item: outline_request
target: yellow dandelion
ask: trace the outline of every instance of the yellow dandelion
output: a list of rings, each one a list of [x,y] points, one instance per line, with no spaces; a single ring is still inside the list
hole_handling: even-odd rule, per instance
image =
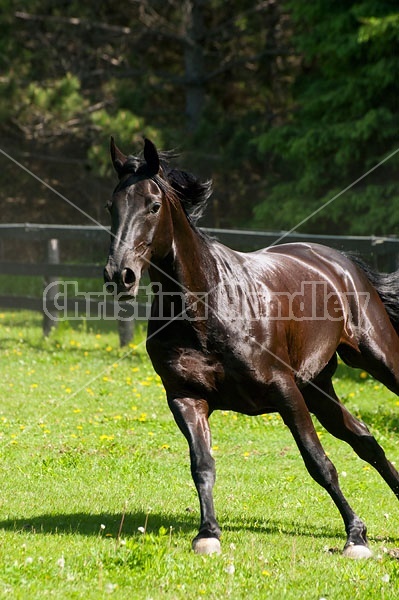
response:
[[[362,379],[366,379],[368,377],[368,373],[364,371],[363,370],[360,374],[360,378]]]
[[[80,413],[82,412],[80,408],[77,408],[73,410],[73,413]]]
[[[111,352],[113,348],[111,346],[107,346],[106,349],[107,352]]]

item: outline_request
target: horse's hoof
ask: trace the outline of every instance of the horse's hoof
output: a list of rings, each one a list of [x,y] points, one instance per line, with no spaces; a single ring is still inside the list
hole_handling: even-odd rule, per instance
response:
[[[221,546],[219,540],[216,538],[200,538],[194,540],[192,546],[195,553],[200,554],[221,554]]]
[[[368,547],[363,545],[359,545],[351,544],[346,547],[343,552],[343,556],[355,559],[367,559],[372,557],[372,553]]]

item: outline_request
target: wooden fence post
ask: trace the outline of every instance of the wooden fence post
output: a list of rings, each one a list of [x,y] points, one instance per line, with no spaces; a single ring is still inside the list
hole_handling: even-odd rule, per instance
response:
[[[125,321],[118,319],[117,321],[118,325],[119,339],[121,347],[125,346],[129,344],[133,338],[134,334],[134,320],[130,319]]]
[[[44,281],[44,286],[45,290],[52,282],[54,284],[47,290],[45,298],[43,295],[43,302],[48,302],[47,310],[44,312],[43,319],[43,332],[45,336],[48,336],[52,328],[57,325],[57,311],[53,305],[57,292],[58,292],[57,277],[51,276],[45,276]],[[48,240],[47,245],[47,264],[60,264],[59,241],[58,239],[53,238]]]

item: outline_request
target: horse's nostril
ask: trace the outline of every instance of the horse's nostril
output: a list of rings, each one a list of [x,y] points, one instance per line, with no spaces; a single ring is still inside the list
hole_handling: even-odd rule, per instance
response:
[[[123,284],[127,287],[127,288],[132,286],[135,282],[136,278],[134,273],[132,269],[128,268],[124,268],[121,274]]]
[[[116,284],[112,282],[108,282],[110,283],[106,283],[105,288],[107,293],[112,294],[114,294],[116,291]]]

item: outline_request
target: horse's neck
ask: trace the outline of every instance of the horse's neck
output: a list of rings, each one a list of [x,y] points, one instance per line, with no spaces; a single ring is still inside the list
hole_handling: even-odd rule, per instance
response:
[[[212,268],[214,262],[209,248],[207,242],[196,229],[192,227],[188,221],[186,216],[180,207],[173,216],[173,242],[170,255],[163,262],[162,268],[164,276],[168,277],[172,287],[174,282],[177,291],[185,291],[195,293],[206,293],[212,284],[211,279]]]

